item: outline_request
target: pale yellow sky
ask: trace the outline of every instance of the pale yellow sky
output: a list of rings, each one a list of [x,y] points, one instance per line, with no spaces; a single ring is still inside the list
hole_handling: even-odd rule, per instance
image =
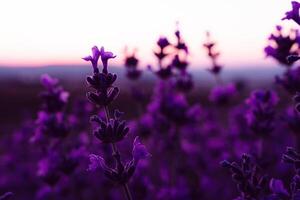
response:
[[[122,51],[125,45],[139,48],[138,55],[142,60],[142,65],[155,62],[152,52],[158,37],[162,35],[173,37],[173,32],[175,28],[175,22],[179,20],[182,34],[190,48],[191,52],[190,60],[193,66],[209,64],[202,46],[206,30],[210,30],[214,39],[218,42],[218,47],[222,53],[220,61],[227,66],[252,65],[260,64],[267,65],[274,63],[271,59],[264,60],[263,48],[267,43],[266,39],[278,23],[288,27],[297,27],[292,21],[283,22],[280,20],[291,7],[289,0],[164,0],[43,0],[1,0],[0,5],[0,65],[35,65],[33,66],[52,64],[85,64],[81,57],[88,55],[93,45],[104,46],[119,56],[115,60],[116,64],[120,64],[123,59]]]

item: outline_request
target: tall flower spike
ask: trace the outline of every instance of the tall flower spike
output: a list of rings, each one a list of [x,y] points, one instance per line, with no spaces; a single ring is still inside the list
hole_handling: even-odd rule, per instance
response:
[[[102,72],[105,74],[108,74],[107,66],[108,64],[108,60],[116,57],[117,56],[112,54],[114,53],[110,52],[106,52],[104,49],[104,47],[101,47],[100,53],[101,57],[102,65],[103,63],[103,68]]]
[[[92,56],[90,55],[86,57],[82,58],[82,59],[86,61],[90,61],[92,64],[92,68],[93,66],[94,73],[99,73],[98,65],[98,61],[100,56],[100,52],[97,46],[94,46],[92,49]],[[101,49],[102,51],[102,48]]]
[[[295,1],[290,2],[292,3],[292,10],[285,13],[286,16],[281,19],[284,20],[291,20],[291,19],[295,21],[299,26],[300,24],[300,17],[299,15],[300,3],[299,3]]]

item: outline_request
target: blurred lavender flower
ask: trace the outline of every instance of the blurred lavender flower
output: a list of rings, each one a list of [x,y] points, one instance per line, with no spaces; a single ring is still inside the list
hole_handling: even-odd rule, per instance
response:
[[[300,115],[297,110],[293,107],[288,107],[285,112],[283,118],[284,120],[287,124],[289,128],[292,132],[300,137],[299,132],[300,134]]]
[[[272,178],[270,181],[269,186],[274,195],[271,195],[275,198],[276,197],[280,198],[278,197],[282,196],[289,196],[288,190],[285,188],[283,182],[280,180]]]
[[[237,93],[237,92],[236,88],[234,84],[226,84],[228,85],[221,86],[217,86],[212,89],[209,96],[210,101],[218,105],[227,105]]]
[[[288,35],[284,35],[282,31],[282,27],[280,26],[276,26],[276,31],[275,33],[270,35],[268,39],[269,39],[270,43],[264,50],[266,54],[266,56],[268,56],[272,57],[280,63],[287,67],[289,67],[294,63],[290,61],[294,60],[292,59],[286,59],[290,56],[297,56],[299,51],[299,41],[300,43],[299,36],[299,32],[296,30],[290,30],[289,34]],[[289,57],[292,58],[294,57]]]
[[[299,13],[300,3],[297,2],[297,1],[293,1],[291,2],[292,4],[292,10],[285,13],[286,16],[281,19],[284,20],[291,20],[291,19],[299,25],[300,25],[300,18]]]
[[[300,91],[300,66],[296,67],[297,68],[287,70],[282,76],[276,76],[275,79],[276,83],[283,87],[283,89],[284,89],[291,94],[295,94],[296,92]]]
[[[194,82],[191,74],[186,73],[182,73],[184,74],[181,74],[177,76],[176,77],[175,86],[177,90],[183,92],[187,92],[191,91],[191,88],[192,90],[194,86]]]
[[[126,47],[125,52],[125,65],[127,72],[126,71],[126,76],[131,80],[136,80],[141,77],[142,71],[138,69],[138,65],[139,61],[136,57],[136,49],[132,54],[128,54],[127,49]]]
[[[180,30],[178,28],[175,32],[175,35],[177,39],[177,41],[176,45],[173,46],[176,48],[176,49],[185,51],[186,54],[188,54],[188,48],[186,44],[183,40],[181,36]]]
[[[250,98],[246,99],[246,103],[248,106],[248,110],[246,116],[248,124],[252,131],[257,134],[261,136],[265,136],[269,134],[273,131],[274,127],[275,107],[277,104],[279,100],[277,94],[273,91],[255,90],[257,91],[252,92]]]
[[[207,54],[209,58],[210,58],[212,63],[212,67],[209,69],[208,70],[214,75],[218,75],[221,71],[223,67],[221,65],[217,64],[217,58],[218,58],[220,54],[221,53],[215,50],[216,43],[212,41],[211,40],[211,36],[210,32],[207,32],[206,35],[207,40],[203,45],[206,50],[207,50]]]
[[[158,59],[160,63],[168,54],[165,52],[165,48],[169,46],[170,44],[167,38],[165,37],[160,37],[157,42],[158,48],[159,46],[159,50],[158,52],[154,52],[155,55]]]
[[[42,107],[48,112],[58,112],[63,110],[68,100],[69,94],[68,92],[64,91],[62,87],[58,86],[58,80],[49,76],[48,74],[43,74],[41,77],[41,84],[45,87],[46,91],[41,92],[40,97],[42,98],[43,102]]]

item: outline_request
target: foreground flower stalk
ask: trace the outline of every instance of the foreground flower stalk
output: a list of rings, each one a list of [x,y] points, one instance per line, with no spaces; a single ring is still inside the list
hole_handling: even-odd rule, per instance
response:
[[[103,47],[99,50],[96,46],[92,48],[93,55],[83,58],[83,59],[92,63],[94,74],[91,76],[87,77],[87,84],[96,91],[87,92],[87,98],[97,106],[104,109],[106,119],[102,120],[100,116],[96,115],[91,117],[90,121],[98,125],[93,132],[94,136],[104,144],[111,144],[112,156],[115,161],[115,167],[106,166],[105,160],[100,156],[93,154],[89,155],[90,160],[89,171],[93,171],[101,167],[106,177],[113,182],[123,187],[125,194],[127,200],[133,200],[132,196],[128,186],[129,181],[133,175],[138,164],[139,160],[146,158],[151,155],[147,151],[145,146],[140,143],[137,137],[134,139],[132,155],[133,159],[129,162],[123,163],[116,143],[122,141],[129,132],[129,127],[127,127],[125,121],[120,119],[123,113],[115,109],[113,118],[110,115],[109,105],[116,99],[119,93],[119,88],[112,85],[117,79],[116,75],[108,72],[108,60],[116,57],[113,53],[105,51]],[[100,57],[103,65],[103,69],[101,73],[98,68],[98,60]]]

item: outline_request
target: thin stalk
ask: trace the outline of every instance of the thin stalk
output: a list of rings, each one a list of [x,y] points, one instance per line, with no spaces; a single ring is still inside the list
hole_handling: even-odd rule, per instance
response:
[[[112,154],[116,162],[116,166],[123,167],[120,157],[120,153],[119,152],[116,144],[114,143],[111,144],[112,152],[113,152]],[[128,186],[127,184],[123,184],[123,187],[125,195],[127,200],[132,200],[132,196]],[[104,107],[106,118],[106,122],[109,123],[110,117],[108,106],[106,106]]]

